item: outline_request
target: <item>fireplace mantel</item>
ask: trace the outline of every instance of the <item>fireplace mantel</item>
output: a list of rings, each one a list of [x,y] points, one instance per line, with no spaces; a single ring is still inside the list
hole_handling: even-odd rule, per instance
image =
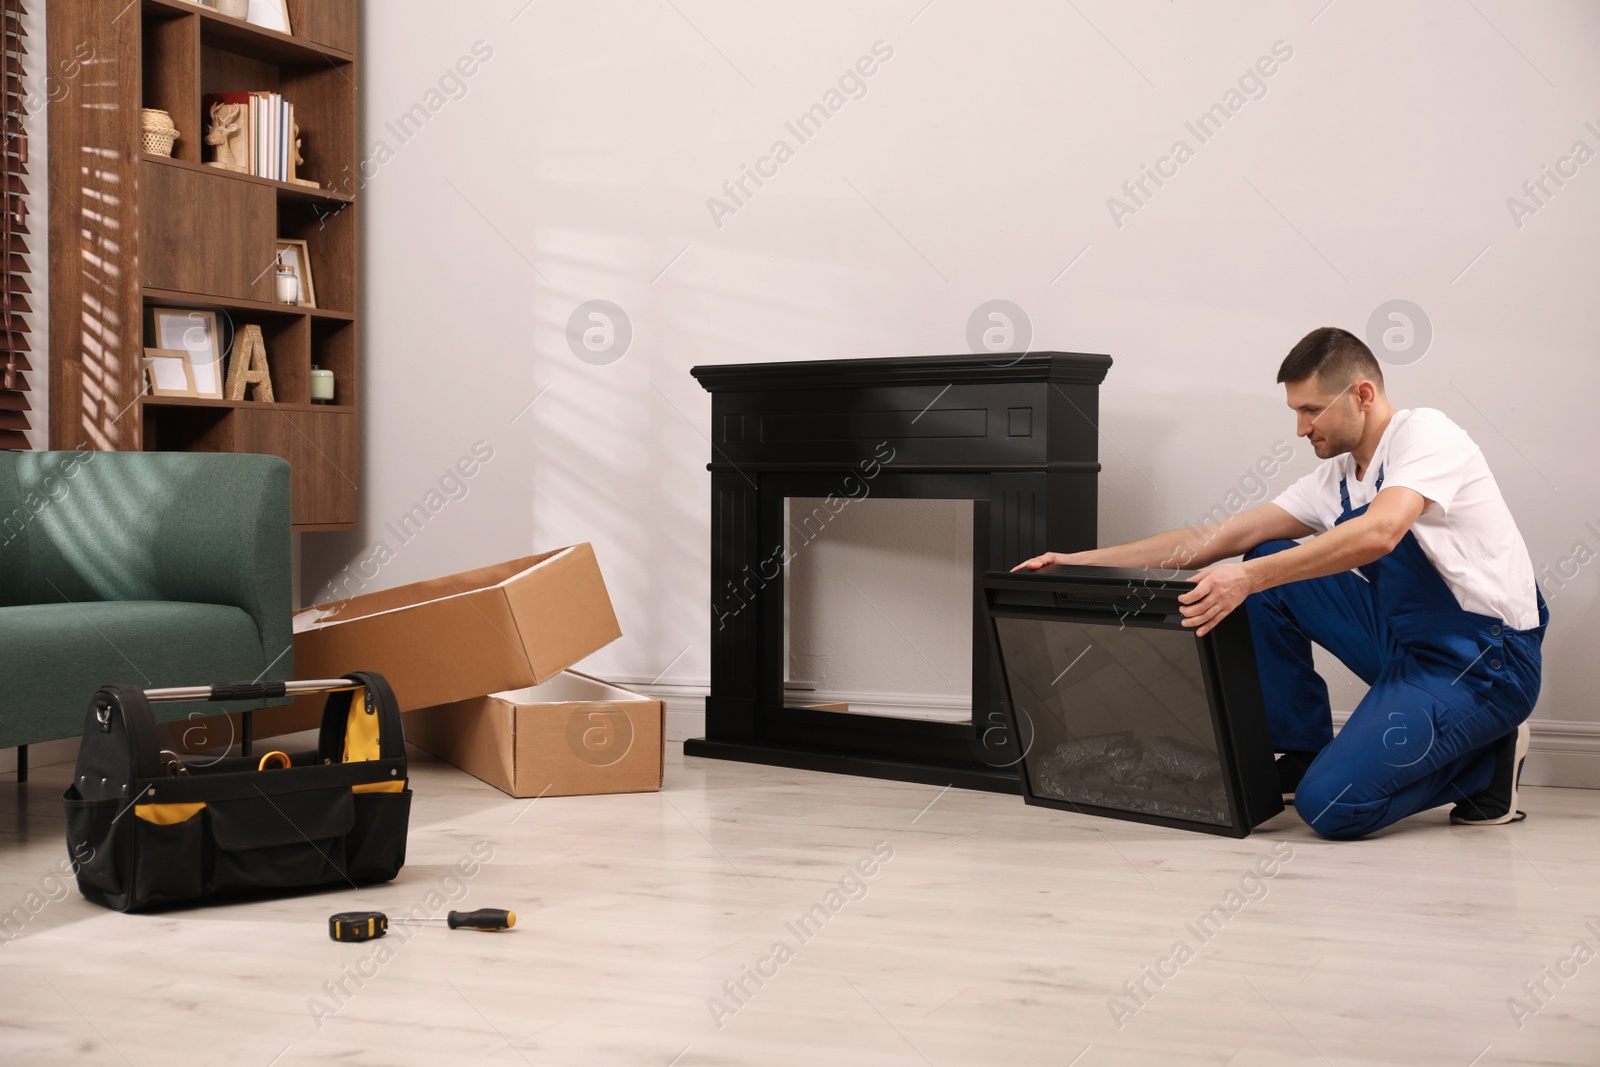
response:
[[[1111,364],[1110,356],[1052,352],[1032,352],[1013,355],[956,355],[895,357],[700,366],[690,372],[709,392],[749,390],[807,389],[891,385],[1048,382],[1099,385]]]
[[[847,478],[870,483],[871,496],[973,500],[974,578],[1046,550],[1071,551],[1095,545],[1098,463],[1098,389],[1112,362],[1107,355],[1033,351],[1025,354],[923,356],[694,367],[690,373],[712,394],[712,673],[705,737],[686,742],[686,754],[1009,792],[1019,791],[1014,765],[1021,751],[1004,724],[1003,691],[976,590],[969,608],[973,622],[973,719],[964,724],[880,717],[786,706],[783,685],[784,499],[849,493]]]

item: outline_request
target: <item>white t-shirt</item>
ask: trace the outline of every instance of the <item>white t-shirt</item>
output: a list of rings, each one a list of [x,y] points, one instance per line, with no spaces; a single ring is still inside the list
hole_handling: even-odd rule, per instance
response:
[[[1538,626],[1534,571],[1528,550],[1479,447],[1460,427],[1437,409],[1419,408],[1395,412],[1361,480],[1355,478],[1355,458],[1349,453],[1327,459],[1272,501],[1318,533],[1333,528],[1341,514],[1340,479],[1345,478],[1353,510],[1372,501],[1379,470],[1383,470],[1383,488],[1405,486],[1429,501],[1411,529],[1420,545],[1464,610],[1498,618],[1515,630]]]

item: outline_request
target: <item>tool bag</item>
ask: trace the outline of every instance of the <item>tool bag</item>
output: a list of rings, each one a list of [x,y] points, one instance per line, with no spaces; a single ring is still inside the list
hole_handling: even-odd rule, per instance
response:
[[[392,691],[380,674],[354,673],[343,679],[146,690],[120,684],[101,688],[91,702],[73,781],[64,794],[68,841],[80,891],[86,899],[118,911],[136,911],[151,905],[193,903],[220,896],[291,891],[331,885],[356,886],[392,880],[404,865],[410,801],[401,717]],[[293,753],[270,752],[261,758],[185,756],[163,749],[150,704],[159,701],[256,699],[323,693],[327,695],[317,749]]]

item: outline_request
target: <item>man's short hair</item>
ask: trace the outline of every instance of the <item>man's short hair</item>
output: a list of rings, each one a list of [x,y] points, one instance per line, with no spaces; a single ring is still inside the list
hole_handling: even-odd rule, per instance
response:
[[[1310,332],[1296,344],[1281,364],[1276,380],[1280,384],[1301,382],[1315,375],[1322,389],[1332,391],[1341,389],[1360,379],[1370,379],[1382,392],[1385,387],[1382,372],[1368,345],[1348,331],[1334,327],[1321,327]]]

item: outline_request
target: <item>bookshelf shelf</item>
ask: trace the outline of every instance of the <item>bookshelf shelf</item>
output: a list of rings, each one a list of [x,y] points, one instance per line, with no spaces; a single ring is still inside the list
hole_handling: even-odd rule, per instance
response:
[[[143,162],[159,166],[176,167],[224,179],[251,183],[273,189],[281,200],[312,202],[326,202],[332,205],[355,203],[355,197],[329,188],[314,188],[226,170],[175,158],[158,156],[142,152],[140,157]]]
[[[296,404],[256,401],[234,401],[223,399],[158,396],[144,396],[137,401],[143,407],[191,407],[225,409],[262,409],[289,412],[308,412],[346,414],[353,414],[355,409],[347,406],[315,404]]]
[[[354,529],[359,501],[361,382],[359,359],[359,203],[348,181],[358,162],[358,0],[287,0],[292,33],[279,33],[179,0],[51,0],[46,7],[50,69],[67,69],[80,42],[92,42],[99,61],[50,107],[51,441],[52,448],[258,452],[282,456],[291,463],[293,523],[302,532]],[[153,307],[214,312],[224,353],[243,326],[258,326],[264,337],[278,403],[145,396],[142,350],[155,345]],[[304,142],[302,176],[320,182],[317,188],[206,166],[207,96],[273,92],[292,102]],[[305,240],[319,308],[278,303],[273,269],[279,240]],[[169,111],[180,134],[171,158],[143,152],[139,116],[141,107]],[[336,404],[310,403],[311,368],[333,371]]]
[[[355,63],[355,54],[346,49],[279,32],[226,16],[183,0],[142,0],[144,14],[169,17],[194,16],[198,18],[202,42],[206,45],[225,49],[279,65],[343,63]],[[292,18],[293,25],[302,25],[302,19]],[[304,0],[314,6],[322,0]]]
[[[206,294],[148,287],[144,287],[142,291],[147,305],[207,309],[215,308],[293,317],[305,317],[353,323],[357,318],[356,313],[263,301],[220,298]]]

